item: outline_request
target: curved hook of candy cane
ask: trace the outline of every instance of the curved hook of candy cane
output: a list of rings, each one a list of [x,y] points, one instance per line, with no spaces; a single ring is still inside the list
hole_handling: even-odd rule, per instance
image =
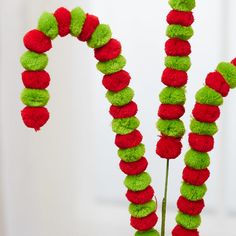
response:
[[[24,44],[29,51],[25,52],[21,58],[21,64],[27,70],[22,73],[22,78],[25,88],[21,95],[21,100],[26,106],[21,112],[23,120],[26,126],[38,130],[49,120],[49,113],[45,106],[49,99],[49,94],[47,90],[50,80],[49,74],[44,70],[48,62],[48,58],[45,52],[52,48],[51,40],[57,37],[58,33],[62,38],[70,33],[81,41],[86,41],[89,47],[94,48],[95,58],[99,61],[96,68],[104,74],[103,80],[103,84],[108,91],[105,95],[111,104],[110,113],[113,117],[112,128],[116,134],[115,143],[119,149],[118,154],[121,159],[120,168],[127,176],[124,183],[128,190],[126,196],[131,203],[129,207],[129,211],[131,215],[131,224],[137,231],[135,236],[159,236],[159,234],[154,228],[158,220],[156,213],[157,207],[156,201],[153,199],[154,195],[154,191],[151,185],[151,176],[145,171],[149,163],[144,156],[145,152],[145,147],[142,143],[142,136],[138,129],[140,121],[135,116],[138,110],[136,103],[132,100],[134,96],[134,91],[129,86],[131,76],[123,69],[126,64],[126,60],[121,54],[121,46],[120,42],[112,38],[112,34],[109,26],[104,24],[100,24],[97,17],[86,13],[79,7],[70,12],[64,8],[60,8],[53,14],[45,12],[40,18],[38,24],[38,28],[30,31],[24,36]]]
[[[208,168],[210,164],[210,158],[208,153],[214,148],[214,136],[218,130],[216,123],[217,120],[220,116],[220,111],[219,106],[223,104],[223,98],[228,95],[230,88],[236,88],[236,58],[229,63],[223,62],[219,64],[214,72],[208,74],[205,82],[205,86],[196,93],[196,103],[192,113],[193,117],[190,126],[191,132],[188,140],[190,147],[189,151],[185,154],[185,162],[186,166],[183,171],[183,182],[181,186],[181,195],[178,200],[177,205],[179,212],[176,217],[177,225],[172,232],[172,236],[199,236],[198,228],[201,223],[201,219],[200,214],[205,206],[203,198],[207,191],[206,182],[210,175]]]

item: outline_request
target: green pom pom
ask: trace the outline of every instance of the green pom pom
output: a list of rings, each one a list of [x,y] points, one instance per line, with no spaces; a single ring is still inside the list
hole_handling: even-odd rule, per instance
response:
[[[185,160],[185,164],[191,168],[199,170],[206,169],[210,164],[210,158],[208,153],[206,153],[198,152],[192,149],[190,149],[185,155],[184,162]]]
[[[134,91],[130,88],[128,87],[118,92],[107,91],[106,96],[108,100],[112,105],[119,106],[123,106],[127,104],[132,101],[132,100],[134,96]]]
[[[202,199],[206,193],[207,192],[207,188],[205,184],[200,186],[197,186],[193,185],[183,182],[181,188],[181,192],[182,196],[191,201],[197,201]]]
[[[190,126],[191,131],[194,133],[202,135],[207,135],[212,136],[218,132],[218,128],[215,122],[211,123],[207,123],[198,121],[196,119],[192,119]]]
[[[26,70],[31,71],[35,71],[44,70],[48,63],[48,57],[47,55],[43,53],[44,54],[40,54],[30,51],[26,51],[21,57],[20,61],[22,65]]]
[[[138,175],[127,176],[125,179],[124,183],[127,188],[132,191],[140,191],[144,190],[149,186],[151,182],[151,178],[149,174],[145,172],[142,173]]]
[[[230,63],[223,62],[218,65],[216,70],[222,75],[228,84],[229,84],[230,88],[235,88],[236,86],[236,66],[234,66],[234,65]]]
[[[114,119],[113,118],[112,125],[112,129],[115,133],[123,135],[128,134],[137,129],[140,124],[140,121],[135,117],[128,117],[130,118]]]
[[[150,229],[152,230],[144,231],[137,231],[135,234],[135,236],[160,236],[160,234],[154,229]]]
[[[169,56],[165,57],[165,66],[168,68],[174,69],[176,70],[187,71],[189,70],[191,66],[191,62],[190,57],[187,56],[187,57],[170,56]]]
[[[41,16],[38,22],[38,29],[44,33],[47,36],[52,39],[55,39],[58,35],[58,24],[56,19],[54,15],[48,12],[44,12]]]
[[[23,103],[27,106],[34,107],[42,107],[46,105],[47,104],[50,97],[48,91],[46,90],[36,89],[32,89],[24,88],[21,94],[21,99]]]
[[[201,224],[201,219],[200,215],[193,216],[179,212],[176,217],[176,220],[177,224],[182,226],[186,229],[193,230],[197,229]]]
[[[156,211],[157,205],[156,207],[156,202],[152,200],[152,201],[149,202],[144,204],[135,204],[131,203],[129,207],[129,211],[131,215],[132,216],[136,218],[142,218],[147,216],[152,213]]]
[[[220,93],[219,93],[207,86],[205,86],[197,92],[195,97],[197,102],[201,104],[205,104],[210,105],[219,106],[223,104],[223,98]]]
[[[195,0],[169,0],[169,4],[174,10],[183,11],[192,11],[195,7],[196,5]]]
[[[182,87],[182,88],[167,87],[163,89],[159,96],[160,102],[163,104],[175,104],[182,105],[184,104],[186,100],[185,93],[185,88]]]
[[[180,120],[167,120],[159,119],[157,123],[157,127],[160,132],[164,135],[178,138],[182,137],[184,135],[185,131],[184,123]]]
[[[120,54],[117,58],[104,62],[98,62],[97,65],[97,69],[101,72],[106,75],[115,73],[121,70],[125,67],[126,63],[126,58],[121,55]]]
[[[93,33],[91,37],[88,41],[87,43],[89,47],[94,48],[99,48],[107,44],[110,40],[112,36],[112,33],[110,28],[109,25],[104,24],[100,24]]]
[[[118,155],[123,161],[128,162],[134,162],[139,160],[144,156],[145,152],[145,148],[144,144],[142,144],[138,145],[138,146],[126,149],[119,149],[118,151]]]
[[[82,31],[84,23],[86,19],[86,15],[84,11],[79,6],[71,11],[71,17],[70,32],[72,36],[79,37],[79,36]]]
[[[167,27],[166,34],[169,38],[178,38],[182,40],[188,40],[193,36],[194,32],[191,26],[187,27],[179,25],[170,25]]]

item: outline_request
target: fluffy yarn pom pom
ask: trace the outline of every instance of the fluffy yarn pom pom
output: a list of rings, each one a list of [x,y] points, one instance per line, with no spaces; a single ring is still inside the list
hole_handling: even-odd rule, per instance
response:
[[[172,10],[172,12],[171,10],[167,16],[167,20],[168,24],[173,25],[171,24],[186,26],[191,26],[194,21],[193,13],[191,12],[186,12],[174,10]]]
[[[190,11],[194,9],[196,4],[195,1],[196,0],[169,0],[169,4],[173,9],[186,12]]]
[[[199,236],[199,232],[196,230],[190,230],[186,229],[179,225],[177,225],[172,232],[172,236]]]
[[[188,76],[186,72],[185,71],[175,70],[170,68],[166,68],[163,72],[162,77],[162,83],[163,83],[167,86],[176,87],[180,87],[184,86],[187,82]]]
[[[148,165],[147,159],[143,157],[139,160],[135,162],[125,162],[121,160],[120,163],[120,168],[125,174],[130,175],[136,175],[140,174],[145,171]]]
[[[79,36],[81,32],[86,19],[86,15],[84,11],[79,7],[75,8],[71,11],[71,17],[70,32],[72,36],[79,37]]]
[[[180,105],[175,105],[161,104],[158,111],[158,116],[162,119],[169,120],[173,120],[178,119],[184,115],[185,110],[184,106]]]
[[[152,200],[151,201],[144,204],[135,204],[131,203],[129,207],[129,211],[132,216],[138,218],[142,218],[147,216],[156,211],[157,205],[156,207],[156,202]]]
[[[168,68],[174,69],[176,70],[187,71],[189,70],[191,66],[191,62],[190,57],[186,56],[185,57],[173,56],[167,56],[165,59],[165,66]]]
[[[191,131],[194,133],[202,135],[213,135],[217,133],[218,129],[218,128],[215,122],[211,123],[202,122],[195,120],[197,119],[192,119],[190,126]]]
[[[187,229],[193,230],[198,228],[199,227],[201,223],[201,219],[200,215],[193,216],[179,212],[176,217],[176,222],[180,225]]]
[[[169,38],[178,38],[184,40],[188,40],[193,36],[194,32],[191,26],[187,27],[179,25],[170,25],[167,27],[166,34]]]
[[[146,231],[152,229],[156,224],[158,220],[157,214],[153,213],[148,216],[143,218],[139,218],[131,217],[131,225],[137,230],[142,231]]]
[[[189,144],[191,147],[193,149],[200,152],[210,152],[214,147],[214,138],[212,136],[204,135],[199,135],[194,133],[190,133],[189,136]]]
[[[166,41],[165,46],[165,51],[168,56],[188,56],[191,52],[191,46],[189,42],[187,41],[176,38],[174,38]]]
[[[160,102],[163,104],[173,104],[182,105],[184,104],[186,100],[185,93],[185,88],[179,88],[169,87],[165,87],[161,92],[159,96]]]
[[[71,16],[70,11],[69,11],[65,8],[61,7],[55,11],[54,15],[57,21],[58,25],[58,31],[60,36],[63,37],[69,34],[70,32]]]
[[[22,80],[26,88],[39,89],[44,89],[48,87],[50,82],[50,75],[45,71],[24,71],[22,74]]]
[[[145,153],[145,146],[142,144],[139,145],[132,148],[124,149],[119,149],[118,151],[118,155],[121,159],[122,160],[126,162],[133,162],[137,161],[141,159]]]
[[[160,234],[154,229],[150,229],[152,230],[144,231],[137,231],[135,234],[135,236],[160,236]]]
[[[182,196],[191,201],[197,201],[201,200],[204,196],[207,190],[207,188],[205,184],[200,186],[197,186],[191,185],[187,183],[183,182],[181,188],[181,192]]]
[[[114,118],[126,118],[131,117],[136,115],[138,110],[137,105],[136,103],[132,101],[133,102],[131,102],[126,105],[120,107],[112,105],[110,108],[110,113],[113,117]]]
[[[134,130],[140,125],[140,121],[135,117],[128,117],[130,118],[114,119],[113,118],[112,125],[112,129],[115,133],[123,135],[131,133]]]

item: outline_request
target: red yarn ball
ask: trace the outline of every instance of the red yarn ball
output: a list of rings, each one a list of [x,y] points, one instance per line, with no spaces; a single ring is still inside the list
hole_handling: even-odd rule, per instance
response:
[[[162,158],[169,159],[174,159],[178,157],[181,154],[182,144],[180,139],[164,136],[162,136],[158,142],[156,147],[156,151],[157,155],[158,155]]]
[[[182,212],[186,214],[195,216],[200,214],[205,206],[204,201],[203,199],[198,201],[190,201],[182,196],[180,196],[177,202],[178,209]]]
[[[230,90],[230,86],[228,84],[225,80],[223,76],[218,72],[212,72],[207,75],[206,81],[206,85],[211,88],[218,92],[224,97],[226,97],[228,94]]]
[[[231,65],[232,63],[235,67],[236,65],[236,58],[235,58],[231,61]]]
[[[161,104],[158,111],[158,115],[160,118],[169,120],[178,119],[183,116],[184,112],[185,114],[185,110],[184,106],[180,105],[163,104]]]
[[[194,21],[194,17],[192,12],[186,12],[174,10],[172,10],[172,12],[171,10],[167,16],[167,20],[168,24],[173,24],[185,26],[191,26]]]
[[[103,62],[106,61],[108,61],[116,58],[120,55],[122,48],[121,49],[121,44],[118,40],[114,39],[111,39],[107,44],[100,48],[94,49],[94,54],[96,59]]]
[[[22,74],[22,80],[26,88],[39,89],[44,89],[48,87],[50,82],[50,75],[45,71],[24,71]]]
[[[94,16],[95,15],[86,14],[86,19],[84,24],[83,27],[82,31],[78,38],[80,41],[84,41],[84,42],[89,40],[91,37],[93,33],[99,24],[99,20],[98,17]]]
[[[126,105],[122,106],[119,106],[111,105],[109,112],[113,117],[113,118],[117,119],[118,118],[126,118],[131,117],[136,115],[138,110],[137,105],[135,102],[132,101]]]
[[[34,29],[25,34],[23,41],[25,46],[28,50],[33,51],[37,53],[43,53],[51,49],[52,47],[51,39],[48,37],[42,32],[38,30]]]
[[[129,201],[135,204],[144,204],[152,200],[152,199],[154,195],[154,191],[152,187],[150,186],[148,186],[145,190],[141,191],[134,192],[134,191],[129,190],[127,191],[126,196],[128,200]]]
[[[129,85],[131,78],[128,72],[122,70],[113,74],[103,76],[103,80],[102,82],[105,88],[111,91],[116,92],[117,92],[124,89],[125,88]]]
[[[199,236],[199,232],[196,230],[190,230],[186,229],[179,225],[177,225],[172,232],[172,236]]]
[[[167,68],[163,71],[162,78],[162,84],[163,82],[166,86],[177,87],[181,87],[185,85],[187,83],[188,77],[187,73],[184,71],[177,70],[169,68]]]
[[[145,171],[148,165],[147,159],[144,157],[139,160],[134,162],[125,162],[122,160],[121,159],[120,165],[120,169],[127,175],[136,175],[140,174]]]
[[[191,52],[191,46],[189,42],[185,40],[177,39],[179,38],[172,38],[168,40],[167,40],[165,44],[165,51],[168,56],[188,56]]]
[[[40,130],[41,127],[48,121],[49,117],[49,113],[47,109],[43,107],[26,107],[21,111],[21,115],[24,122],[26,126],[30,128],[34,128],[36,132],[37,131]]]
[[[142,135],[138,130],[134,130],[134,131],[128,134],[124,135],[117,134],[115,140],[115,142],[116,146],[122,149],[130,148],[138,146],[142,141]]]
[[[191,147],[193,149],[200,152],[210,152],[214,147],[214,138],[211,136],[205,135],[201,135],[193,133],[190,133],[189,136],[189,144]]]
[[[70,32],[71,17],[71,13],[65,8],[61,7],[55,11],[54,15],[58,23],[58,28],[59,34],[62,38],[63,37],[69,34]]]
[[[220,114],[220,110],[218,106],[208,105],[196,103],[194,108],[192,112],[193,115],[195,119],[201,122],[207,122],[211,123],[216,121],[219,118]]]
[[[142,231],[147,231],[153,228],[156,224],[158,220],[158,218],[156,214],[157,213],[153,213],[149,215],[148,216],[143,218],[139,218],[131,217],[131,222],[130,220],[132,227],[133,227],[137,230]]]

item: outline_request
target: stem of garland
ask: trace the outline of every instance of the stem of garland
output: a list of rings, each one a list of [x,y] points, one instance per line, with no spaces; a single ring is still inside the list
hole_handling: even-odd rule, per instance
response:
[[[167,203],[168,187],[169,170],[169,159],[167,159],[166,166],[166,173],[165,184],[165,188],[164,197],[162,203],[162,217],[161,232],[161,236],[165,236],[165,232],[166,218]]]

